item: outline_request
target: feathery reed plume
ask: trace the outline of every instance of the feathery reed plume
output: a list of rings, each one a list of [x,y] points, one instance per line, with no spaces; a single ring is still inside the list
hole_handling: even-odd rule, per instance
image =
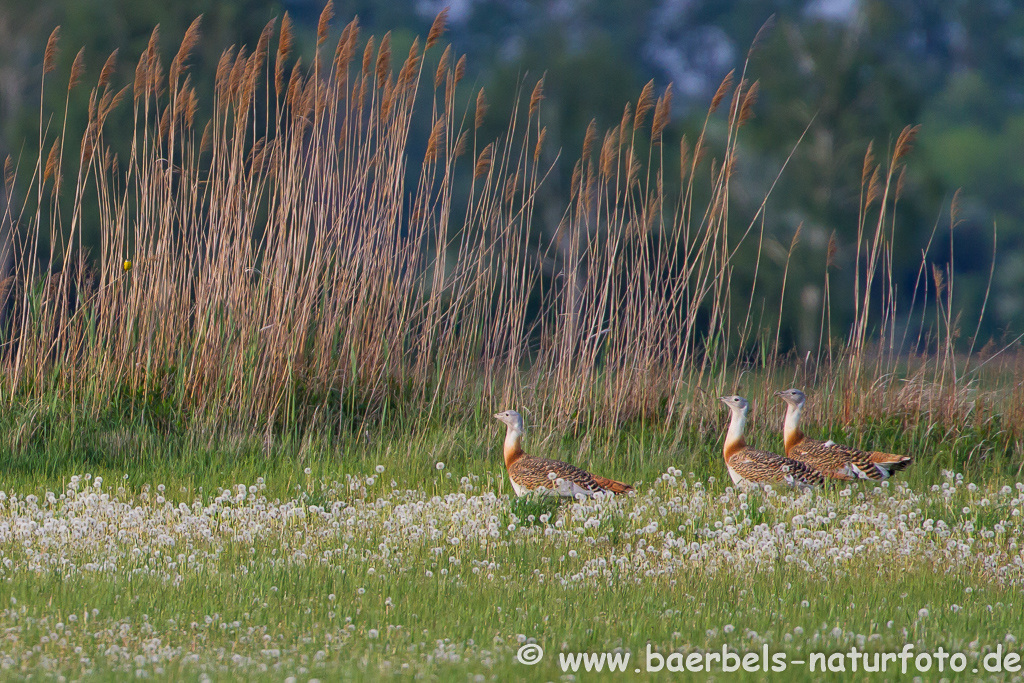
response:
[[[60,27],[58,24],[53,30],[48,38],[44,53],[43,72],[44,75],[53,71],[56,69],[56,61],[59,49],[58,46]]]
[[[570,184],[570,191],[572,196],[576,196],[577,193],[582,191],[583,162],[580,158],[574,165],[573,171]]]
[[[662,97],[659,98],[656,107],[652,127],[652,140],[660,140],[664,130],[667,126],[671,117],[672,87],[672,83],[669,83]]]
[[[261,34],[247,70],[247,79],[251,81],[253,86],[261,70],[269,52],[269,47],[270,43],[276,23],[276,18],[272,18],[265,26]]]
[[[43,182],[45,182],[56,173],[60,155],[60,139],[54,141],[47,158],[44,170]]]
[[[243,78],[244,71],[247,64],[247,52],[244,45],[238,51],[228,79],[228,86],[229,96],[233,101],[238,97]]]
[[[226,50],[223,51],[217,65],[215,75],[215,93],[217,97],[224,97],[228,94],[229,84],[234,55],[234,45]]]
[[[14,164],[11,156],[9,155],[5,158],[4,169],[5,184],[9,192],[13,188],[15,177]]]
[[[368,76],[375,48],[375,38],[371,35],[368,39],[362,56],[361,74],[364,80]]]
[[[419,64],[419,38],[415,37],[411,46],[407,57],[400,70],[398,80],[398,91],[405,93],[412,88],[417,75],[417,68]]]
[[[627,188],[632,186],[637,180],[641,166],[640,162],[632,145],[628,148],[627,167]]]
[[[178,79],[186,61],[198,42],[200,37],[200,27],[203,14],[195,18],[186,31],[178,52],[172,61],[170,68],[170,82],[175,83]]]
[[[436,16],[428,33],[426,47],[427,51],[439,41],[446,29],[447,20],[450,8],[449,6],[445,6]]]
[[[959,223],[960,199],[962,188],[957,188],[955,191],[950,204],[950,224],[954,229]]]
[[[463,130],[458,139],[453,153],[456,158],[460,157],[466,152],[468,144],[468,138],[469,130]]]
[[[902,197],[905,189],[907,165],[901,165],[899,174],[897,180],[894,198],[897,202]]]
[[[454,83],[457,84],[464,78],[466,69],[466,55],[462,55],[459,59],[456,64],[454,75]]]
[[[144,50],[139,56],[137,65],[135,65],[135,80],[132,86],[132,90],[134,94],[135,101],[137,102],[142,93],[145,89],[145,84],[148,72],[150,74],[150,54]]]
[[[597,136],[597,124],[596,119],[591,119],[586,130],[581,158],[585,160],[590,159]]]
[[[515,198],[518,186],[519,176],[518,171],[509,175],[506,180],[503,195],[504,200],[506,203],[511,205]]]
[[[84,48],[83,46],[76,55],[71,68],[68,89],[70,91],[79,83],[85,71],[84,58]]]
[[[443,114],[434,122],[428,141],[425,157],[425,162],[435,162],[443,145],[443,141],[442,137],[445,133],[446,127],[446,120]]]
[[[333,0],[328,0],[320,15],[317,28],[317,49],[326,41],[329,30],[330,23],[334,16],[334,9]]]
[[[382,122],[389,120],[397,95],[397,91],[392,74],[388,73],[385,83],[381,99],[380,116]]]
[[[146,88],[146,93],[152,93],[159,95],[162,90],[161,86],[162,76],[162,66],[158,50],[159,36],[159,24],[152,31],[146,51],[148,55],[147,61]]]
[[[882,194],[882,183],[881,170],[880,166],[876,166],[871,177],[866,198],[865,207],[872,205]]]
[[[920,129],[920,125],[916,125],[912,126],[908,125],[903,129],[898,137],[893,157],[893,162],[896,162],[909,153],[912,148],[915,139]]]
[[[692,166],[695,167],[699,166],[707,154],[707,145],[703,144],[701,138],[698,138],[693,151],[693,157]]]
[[[599,160],[599,165],[601,174],[605,179],[609,179],[612,175],[614,162],[617,152],[618,147],[617,140],[617,129],[613,128],[606,132],[603,142]]]
[[[164,109],[159,124],[158,133],[160,138],[166,140],[169,136],[171,124],[170,109],[170,105],[167,105]]]
[[[94,153],[93,137],[87,133],[83,138],[81,145],[81,165],[84,167],[91,163]],[[59,176],[55,178],[54,193],[56,193],[60,183],[60,178]]]
[[[101,70],[98,85],[99,90],[107,87],[110,83],[112,76],[116,69],[116,60],[118,53],[118,49],[115,49],[107,58]]]
[[[365,105],[369,90],[369,85],[370,81],[368,77],[362,76],[356,79],[359,85],[358,106],[359,113],[361,114]]]
[[[828,243],[826,257],[826,267],[831,268],[837,266],[836,256],[838,249],[836,233],[834,230],[830,236]]]
[[[534,151],[534,163],[536,164],[539,160],[547,133],[547,127],[543,126],[538,136]]]
[[[391,45],[391,33],[389,30],[382,38],[378,54],[376,65],[376,76],[378,89],[384,88],[383,87],[390,69]]]
[[[630,102],[626,102],[619,128],[619,142],[620,148],[628,143],[627,132],[629,123],[632,119],[632,110]]]
[[[107,89],[100,101],[96,121],[96,126],[97,130],[102,128],[110,112],[118,106],[125,97],[130,86],[126,86],[115,93]]]
[[[874,165],[873,141],[869,141],[862,165],[862,172],[861,185],[864,186],[868,181]]]
[[[640,130],[643,126],[646,115],[654,105],[654,81],[652,79],[645,84],[638,100],[633,121],[633,127],[634,131]]]
[[[440,87],[444,80],[450,66],[452,46],[449,43],[445,48],[439,61],[434,78],[434,86],[435,90]]]
[[[481,88],[478,93],[476,100],[476,105],[474,123],[474,128],[479,129],[482,125],[488,109],[488,106],[483,88]]]
[[[302,115],[303,104],[302,100],[303,94],[303,78],[301,69],[302,60],[300,56],[293,67],[287,88],[286,102],[293,111],[293,115],[298,116]]]
[[[945,285],[945,282],[942,270],[940,268],[937,264],[932,264],[932,270],[933,278],[936,289],[936,296],[942,296]]]
[[[756,51],[763,41],[767,39],[769,34],[775,26],[776,20],[776,16],[773,12],[762,25],[757,32],[748,50],[747,56],[748,60],[752,54]]]
[[[709,113],[713,113],[716,112],[725,96],[732,87],[735,69],[732,69],[724,78],[713,97],[709,109]]]
[[[212,141],[212,121],[208,121],[204,128],[199,149],[201,155],[210,148]]]
[[[132,86],[126,85],[113,96],[107,109],[107,113],[117,108],[127,95],[128,91]]]
[[[355,17],[343,30],[338,42],[335,53],[335,82],[341,84],[347,81],[348,71],[351,61],[355,54],[355,45],[358,34],[358,17]]]
[[[730,118],[738,114],[740,101],[740,98],[747,88],[747,80],[742,78],[741,78],[737,87],[733,91],[728,111]]]
[[[275,88],[278,94],[284,91],[284,70],[285,64],[290,54],[293,41],[292,21],[287,10],[282,17],[278,47],[275,60]]]
[[[198,108],[198,102],[195,90],[189,86],[190,81],[190,77],[186,77],[185,86],[183,86],[184,101],[183,114],[184,122],[188,128],[192,127],[194,122],[194,118]]]
[[[529,106],[529,116],[532,117],[536,116],[539,105],[544,98],[543,91],[545,76],[542,76],[537,82],[531,94]]]
[[[481,152],[478,156],[474,171],[474,178],[480,178],[484,176],[489,172],[491,164],[491,160],[493,149],[493,143],[489,143]]]
[[[759,81],[755,81],[746,92],[741,105],[738,123],[742,125],[754,117],[753,108],[756,103],[759,91]]]

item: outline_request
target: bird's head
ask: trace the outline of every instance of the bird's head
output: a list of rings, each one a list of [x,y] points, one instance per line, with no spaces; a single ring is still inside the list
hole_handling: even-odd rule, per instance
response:
[[[507,410],[493,415],[496,419],[503,423],[512,429],[521,432],[523,431],[524,425],[522,416],[516,410]]]
[[[747,399],[737,395],[733,395],[720,397],[721,401],[734,412],[741,411],[745,411],[749,406]]]
[[[775,392],[775,395],[783,399],[788,404],[796,408],[800,408],[805,404],[806,396],[801,390],[794,388]]]

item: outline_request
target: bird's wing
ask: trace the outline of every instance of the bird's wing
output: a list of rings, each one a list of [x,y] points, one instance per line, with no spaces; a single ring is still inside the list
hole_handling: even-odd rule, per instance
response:
[[[593,475],[583,469],[562,461],[531,457],[522,457],[509,467],[509,474],[519,485],[531,490],[542,487],[554,490],[558,489],[557,481],[560,479],[587,492],[594,493],[604,490]]]
[[[803,462],[773,453],[746,448],[734,455],[728,465],[745,479],[749,481],[763,483],[790,481],[808,486],[824,484],[827,477],[819,470]],[[840,474],[834,478],[845,479],[850,478]]]
[[[845,471],[857,478],[879,481],[886,479],[889,474],[889,469],[906,467],[909,462],[903,463],[901,459],[906,456],[891,456],[892,464],[884,457],[880,463],[875,461],[872,453],[830,442],[825,442],[805,438],[791,450],[791,456],[818,468],[833,471]]]

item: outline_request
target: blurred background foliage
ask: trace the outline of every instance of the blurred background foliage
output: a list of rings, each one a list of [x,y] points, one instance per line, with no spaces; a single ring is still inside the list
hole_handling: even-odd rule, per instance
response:
[[[863,156],[871,140],[881,161],[905,124],[922,124],[899,205],[893,259],[898,291],[908,301],[921,271],[922,251],[930,244],[925,271],[950,268],[955,278],[955,305],[963,316],[964,338],[972,334],[988,289],[995,236],[998,244],[992,287],[978,343],[1008,341],[1024,328],[1024,5],[1008,0],[479,0],[337,0],[333,34],[357,14],[365,36],[392,31],[396,55],[427,30],[438,10],[450,6],[447,40],[468,57],[468,84],[485,89],[490,106],[485,133],[501,136],[524,81],[545,73],[546,161],[559,163],[542,190],[539,229],[555,231],[564,211],[572,166],[592,117],[602,131],[619,120],[625,102],[636,99],[651,78],[659,91],[672,82],[675,103],[669,139],[697,136],[713,93],[729,69],[740,67],[759,28],[774,14],[774,25],[752,58],[749,76],[762,82],[754,120],[742,131],[740,160],[731,195],[734,226],[744,229],[791,153],[792,157],[767,206],[757,295],[774,316],[788,254],[794,249],[787,282],[783,327],[787,346],[801,352],[817,347],[828,246],[834,233],[837,249],[831,274],[833,334],[841,338],[853,314],[854,257]],[[128,83],[154,25],[158,24],[166,64],[191,21],[201,13],[203,37],[190,63],[202,107],[211,105],[214,69],[222,50],[232,45],[254,45],[267,22],[287,11],[297,26],[297,54],[311,55],[322,0],[35,0],[0,0],[0,157],[31,165],[37,157],[40,77],[44,45],[54,25],[61,25],[60,74],[65,80],[80,45],[93,83],[110,51],[119,50],[120,83]],[[69,130],[82,131],[87,119],[88,87],[71,92]],[[749,291],[757,242],[740,253],[734,284]],[[108,126],[114,147],[130,147],[131,110],[122,106],[123,126]],[[45,110],[63,112],[65,91],[47,87]],[[958,187],[956,226],[951,231],[949,210]]]

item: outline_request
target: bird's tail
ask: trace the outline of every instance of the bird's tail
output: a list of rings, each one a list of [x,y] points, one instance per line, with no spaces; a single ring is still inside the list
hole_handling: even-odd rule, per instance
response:
[[[603,489],[607,491],[610,491],[615,494],[622,494],[634,490],[633,487],[618,481],[594,475],[593,478],[598,485]]]
[[[903,470],[913,463],[913,458],[909,456],[880,452],[870,452],[870,458],[871,462],[880,468],[885,469],[889,474]]]

